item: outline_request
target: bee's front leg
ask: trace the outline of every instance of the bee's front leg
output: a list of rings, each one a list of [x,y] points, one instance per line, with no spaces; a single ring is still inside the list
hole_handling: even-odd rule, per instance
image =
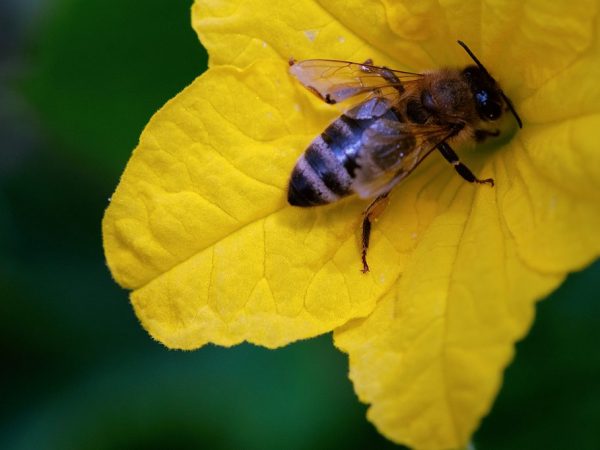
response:
[[[447,143],[443,142],[439,144],[438,143],[437,148],[447,161],[452,164],[457,173],[464,179],[469,182],[474,183],[485,184],[489,184],[492,188],[494,185],[494,181],[492,178],[484,179],[480,179],[476,177],[470,169],[459,160],[458,156],[450,146]]]
[[[387,205],[389,192],[389,191],[378,196],[367,208],[363,213],[362,232],[362,259],[363,267],[362,272],[365,273],[369,272],[369,267],[366,259],[369,243],[372,223],[384,210]]]
[[[477,142],[481,142],[485,141],[488,137],[496,137],[500,135],[500,130],[497,129],[493,131],[491,131],[483,129],[476,129],[474,133],[474,137]]]

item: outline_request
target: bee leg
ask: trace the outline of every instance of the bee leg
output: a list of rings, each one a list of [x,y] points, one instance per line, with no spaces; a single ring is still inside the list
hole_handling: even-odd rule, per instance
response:
[[[494,180],[490,178],[481,180],[476,177],[470,169],[459,160],[458,156],[450,146],[445,142],[443,142],[439,144],[438,143],[437,148],[447,161],[451,163],[454,167],[457,173],[464,179],[469,182],[482,184],[486,183],[493,187],[494,185]]]
[[[362,272],[365,273],[369,272],[369,267],[366,259],[369,243],[372,223],[383,211],[387,205],[389,192],[379,195],[367,208],[363,213],[362,234],[362,259],[363,267]]]
[[[485,141],[488,137],[496,137],[500,135],[500,130],[496,129],[497,130],[492,131],[481,129],[476,129],[475,132],[474,137],[477,142],[481,142]]]

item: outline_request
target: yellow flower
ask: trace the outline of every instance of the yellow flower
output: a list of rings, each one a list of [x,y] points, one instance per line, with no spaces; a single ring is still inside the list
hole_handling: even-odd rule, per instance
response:
[[[349,355],[350,375],[360,399],[371,405],[367,416],[389,439],[422,449],[458,448],[466,443],[498,392],[503,368],[511,361],[515,341],[523,337],[532,323],[535,302],[556,288],[570,271],[581,269],[600,254],[600,152],[597,145],[600,126],[600,52],[599,1],[487,1],[333,0],[286,2],[259,0],[200,0],[193,6],[193,25],[210,55],[210,69],[156,113],[144,131],[102,222],[107,262],[117,282],[130,290],[135,313],[152,336],[171,348],[195,349],[209,342],[229,346],[246,341],[272,348],[334,330],[335,344]],[[287,74],[287,59],[330,58],[359,61],[371,58],[379,65],[420,71],[445,65],[464,66],[470,62],[455,40],[467,42],[512,99],[524,122],[523,131],[482,149],[462,152],[462,157],[481,178],[494,177],[496,188],[467,184],[436,154],[395,190],[388,208],[373,229],[369,275],[361,275],[358,233],[364,202],[355,197],[327,207],[300,210],[286,204],[286,183],[297,156],[340,111],[319,102]]]

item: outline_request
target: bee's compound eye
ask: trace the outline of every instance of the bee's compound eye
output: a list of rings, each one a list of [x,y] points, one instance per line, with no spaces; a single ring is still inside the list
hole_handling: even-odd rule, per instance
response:
[[[480,116],[486,120],[495,120],[499,118],[502,113],[502,109],[500,104],[491,99],[489,93],[486,91],[480,91],[475,94],[475,98],[477,103],[477,108],[480,114]]]

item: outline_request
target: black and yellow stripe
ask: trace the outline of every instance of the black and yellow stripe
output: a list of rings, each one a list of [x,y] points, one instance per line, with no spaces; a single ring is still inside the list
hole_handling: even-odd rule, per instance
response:
[[[363,132],[373,120],[359,120],[351,118],[344,114],[326,128],[320,136],[311,143],[305,152],[299,159],[293,171],[288,190],[288,200],[290,204],[297,206],[314,206],[330,203],[352,193],[351,186],[358,165],[356,160],[361,144]]]

